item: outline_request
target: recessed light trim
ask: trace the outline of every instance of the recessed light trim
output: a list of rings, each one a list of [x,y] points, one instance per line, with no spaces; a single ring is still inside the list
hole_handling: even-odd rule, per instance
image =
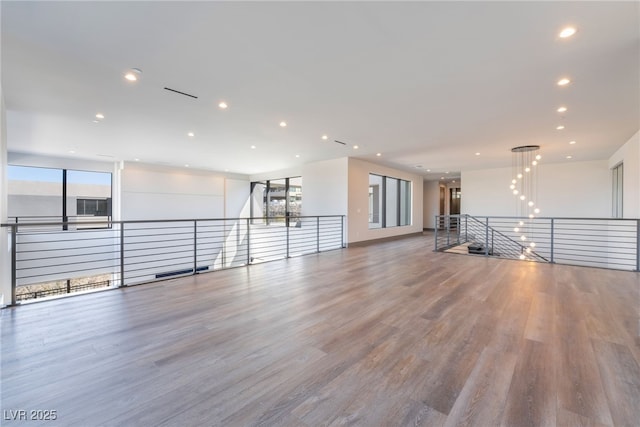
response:
[[[558,125],[556,128],[556,130],[561,130],[565,129],[565,126],[563,125]]]
[[[568,85],[571,81],[570,79],[566,78],[562,78],[558,80],[557,85],[562,86]]]
[[[192,137],[196,136],[195,135],[194,132],[189,132],[188,131],[187,136]]]
[[[252,149],[256,149],[256,146],[255,145],[251,145],[250,148]]]
[[[482,154],[480,152],[476,152],[475,154],[476,156],[480,156]]]
[[[131,82],[133,82],[137,81],[142,72],[140,69],[136,68],[132,68],[125,73],[124,76],[125,79]]]
[[[286,127],[287,125],[288,124],[284,121],[281,121],[279,124],[280,127]]]
[[[379,153],[376,153],[377,158],[378,157],[382,156],[382,153],[378,152]]]
[[[568,144],[573,145],[577,143],[575,142],[577,141],[573,140],[568,142],[570,143]]]
[[[323,135],[322,134],[321,139],[326,140],[328,139],[328,137],[325,133],[325,135]]]
[[[358,145],[354,145],[353,148],[355,150],[359,149],[359,146]]]
[[[101,113],[98,113],[94,116],[98,119],[104,119],[105,116]]]
[[[572,159],[573,158],[572,155],[568,155],[567,154],[566,159]]]
[[[557,109],[557,112],[562,113],[566,112],[568,109],[566,108],[568,107],[562,106]]]
[[[228,104],[226,102],[222,101],[218,104],[218,107],[221,109],[226,109],[228,108]]]
[[[560,31],[559,36],[561,38],[567,38],[573,36],[576,32],[577,31],[575,27],[572,27],[570,26],[565,28]]]

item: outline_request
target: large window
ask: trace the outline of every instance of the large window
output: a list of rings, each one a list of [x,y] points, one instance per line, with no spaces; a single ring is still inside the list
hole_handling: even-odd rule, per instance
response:
[[[291,219],[301,216],[302,200],[302,177],[291,177],[287,178],[255,182],[251,182],[251,212],[250,214],[253,219],[253,223],[280,224],[289,224]]]
[[[621,163],[612,169],[612,194],[613,198],[612,211],[612,216],[615,218],[623,218],[623,164]]]
[[[411,224],[411,182],[405,180],[373,174],[369,174],[369,229],[402,226],[406,226]]]
[[[111,173],[70,170],[8,165],[8,216],[17,222],[28,222],[59,221],[73,223],[81,223],[81,217],[85,221],[101,221],[110,219],[112,214],[111,209]]]

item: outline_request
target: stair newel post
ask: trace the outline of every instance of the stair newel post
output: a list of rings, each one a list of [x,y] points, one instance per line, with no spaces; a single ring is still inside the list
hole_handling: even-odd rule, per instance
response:
[[[437,215],[435,216],[434,231],[435,249],[436,252],[438,249],[438,240],[439,216]]]
[[[486,217],[485,230],[485,256],[488,256],[489,254],[489,217]]]
[[[468,214],[466,214],[465,217],[465,242],[467,242],[469,240],[468,235]]]

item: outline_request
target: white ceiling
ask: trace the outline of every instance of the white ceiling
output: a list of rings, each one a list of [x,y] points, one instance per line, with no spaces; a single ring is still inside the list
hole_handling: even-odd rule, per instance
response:
[[[350,155],[437,178],[445,172],[511,166],[511,147],[529,144],[540,144],[544,162],[563,162],[569,154],[576,161],[607,158],[640,128],[640,14],[637,2],[136,2],[2,2],[2,85],[7,111],[8,150],[92,159],[134,161],[252,174],[295,167],[304,163]],[[142,78],[135,85],[123,80],[124,71],[133,67],[143,70]],[[570,23],[579,29],[571,39],[560,39],[557,32]],[[573,79],[569,87],[557,87],[556,81],[565,75]],[[164,86],[195,95],[196,99],[168,92]],[[216,106],[221,99],[230,105],[224,112]],[[92,123],[98,111],[106,116],[100,123]],[[555,111],[562,104],[570,109],[562,115]],[[561,131],[555,129],[560,122],[567,127]]]

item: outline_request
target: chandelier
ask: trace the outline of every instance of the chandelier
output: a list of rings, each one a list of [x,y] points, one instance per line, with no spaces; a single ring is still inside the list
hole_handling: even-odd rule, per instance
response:
[[[532,238],[532,220],[541,212],[537,204],[537,166],[542,157],[538,153],[541,147],[537,145],[527,145],[512,148],[512,178],[510,188],[514,197],[516,205],[516,216],[520,218],[513,230],[519,238],[521,242],[522,251],[519,257],[522,260],[526,259],[527,255],[531,253],[536,244]]]

